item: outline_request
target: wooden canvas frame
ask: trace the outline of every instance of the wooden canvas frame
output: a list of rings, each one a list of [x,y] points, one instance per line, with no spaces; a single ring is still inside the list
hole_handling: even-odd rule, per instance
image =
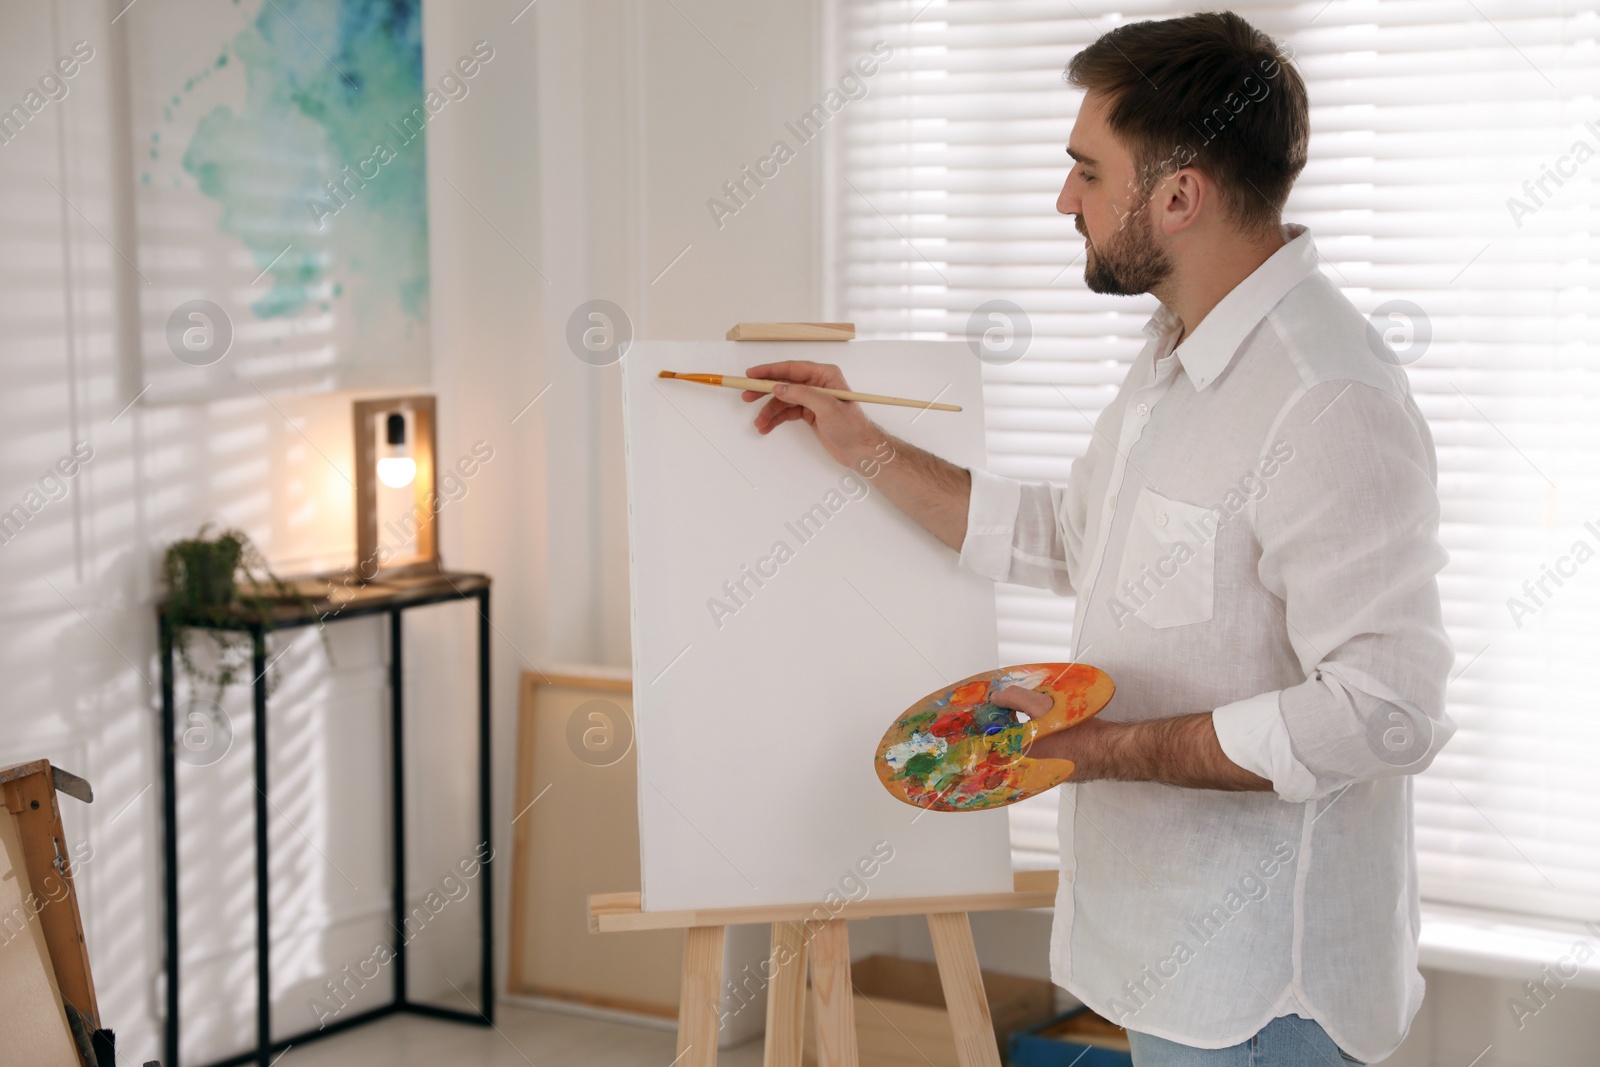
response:
[[[440,572],[436,475],[436,398],[430,395],[411,395],[355,401],[353,407],[357,552],[354,572],[362,580],[435,574]],[[412,488],[417,554],[400,558],[379,558],[382,550],[377,512],[377,424],[379,419],[394,412],[409,412],[412,416],[412,456],[417,466]]]
[[[632,681],[623,673],[600,669],[548,668],[520,675],[510,900],[507,993],[665,1020],[676,1018],[683,936],[680,930],[634,932],[622,944],[589,943],[585,967],[562,968],[562,958],[536,959],[535,948],[541,938],[561,938],[557,955],[589,940],[585,913],[568,909],[572,879],[584,877],[586,867],[596,879],[627,878],[637,885],[637,869],[622,871],[575,842],[583,836],[582,820],[599,820],[631,862],[637,855],[636,798],[631,750],[614,766],[595,768],[573,762],[560,739],[564,725],[549,718],[560,712],[566,691],[614,701],[631,717]],[[551,837],[558,826],[568,826],[574,838]]]

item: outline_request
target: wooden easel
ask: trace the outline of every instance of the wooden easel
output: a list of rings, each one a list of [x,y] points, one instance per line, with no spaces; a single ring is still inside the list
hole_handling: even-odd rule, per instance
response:
[[[26,998],[5,1006],[13,1014],[0,1024],[0,1044],[15,1051],[5,1062],[61,1063],[114,1062],[114,1036],[102,1027],[87,950],[72,862],[76,851],[67,838],[57,800],[58,790],[88,803],[94,798],[88,782],[41,759],[0,768],[0,817],[7,821],[0,843],[0,864],[15,892],[5,918],[5,943],[19,932],[34,945],[31,957],[19,946],[25,960],[35,964],[37,971],[13,960],[7,989]],[[29,972],[41,980],[32,988],[18,989],[17,978]],[[18,932],[13,924],[19,919],[23,925]]]
[[[1049,870],[1015,872],[1013,892],[889,900],[861,899],[831,914],[824,905],[777,905],[670,912],[642,912],[639,892],[596,894],[589,897],[589,925],[591,932],[686,929],[675,1067],[712,1067],[716,1064],[725,930],[728,925],[772,924],[764,1067],[801,1067],[807,972],[811,978],[818,1067],[859,1067],[846,920],[885,916],[926,915],[962,1067],[1001,1067],[968,917],[968,912],[1049,907],[1054,903],[1059,873]]]
[[[1013,892],[1005,893],[850,902],[834,914],[823,905],[794,904],[671,912],[642,912],[640,892],[597,894],[589,896],[590,932],[682,929],[686,930],[679,1012],[676,1067],[716,1067],[725,931],[728,925],[771,924],[771,934],[764,1067],[801,1067],[807,973],[811,978],[818,1067],[859,1067],[846,920],[887,916],[926,915],[961,1067],[999,1067],[1001,1063],[967,913],[1053,906],[1059,877],[1056,870],[1014,872]],[[725,336],[735,341],[846,341],[854,338],[854,323],[762,323],[737,323]]]

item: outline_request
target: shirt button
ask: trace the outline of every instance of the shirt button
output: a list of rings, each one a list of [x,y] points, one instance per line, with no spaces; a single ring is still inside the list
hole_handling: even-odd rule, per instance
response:
[[[1168,517],[1166,513],[1159,513],[1156,518],[1156,522],[1158,526],[1165,526],[1168,521]]]
[[[1148,414],[1149,409],[1147,404],[1141,402],[1136,407],[1136,412],[1141,418]]]

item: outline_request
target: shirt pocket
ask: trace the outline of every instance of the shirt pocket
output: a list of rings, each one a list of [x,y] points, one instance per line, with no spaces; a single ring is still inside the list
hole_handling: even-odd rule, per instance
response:
[[[1213,616],[1216,537],[1216,519],[1211,509],[1162,496],[1145,487],[1136,499],[1117,576],[1115,596],[1123,608],[1113,610],[1120,627],[1129,615],[1157,629],[1209,621]]]

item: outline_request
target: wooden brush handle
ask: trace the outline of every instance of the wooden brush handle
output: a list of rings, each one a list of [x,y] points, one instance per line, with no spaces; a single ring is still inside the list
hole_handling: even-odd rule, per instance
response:
[[[934,403],[904,398],[842,390],[827,387],[809,386],[818,391],[842,400],[946,411],[962,411],[961,406],[939,403]],[[802,384],[728,375],[722,375],[722,384],[727,387],[767,393],[771,393],[777,384]]]

